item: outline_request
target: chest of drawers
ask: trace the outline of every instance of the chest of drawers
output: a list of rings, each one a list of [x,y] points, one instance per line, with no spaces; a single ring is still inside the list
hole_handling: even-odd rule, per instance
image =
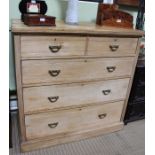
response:
[[[40,148],[73,141],[100,135],[120,130],[123,126],[123,120],[130,91],[139,49],[139,39],[144,33],[137,30],[119,29],[106,27],[101,27],[91,24],[82,23],[76,26],[72,26],[66,25],[62,22],[57,22],[57,27],[28,27],[18,20],[14,20],[12,24],[12,30],[14,39],[16,70],[16,77],[18,97],[19,117],[21,144],[22,151],[28,151]]]

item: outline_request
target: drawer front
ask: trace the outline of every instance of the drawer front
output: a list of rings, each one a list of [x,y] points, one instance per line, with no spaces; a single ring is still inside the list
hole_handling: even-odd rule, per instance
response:
[[[135,55],[136,51],[137,44],[138,40],[137,38],[107,38],[91,37],[88,42],[88,55],[97,56],[128,56]]]
[[[21,54],[22,58],[35,58],[48,57],[67,56],[83,56],[86,48],[86,38],[84,37],[64,37],[38,36],[22,36],[21,39]]]
[[[97,106],[92,106],[83,108],[79,108],[61,111],[45,113],[43,113],[32,115],[26,115],[25,118],[26,130],[26,134],[27,140],[49,136],[56,135],[63,136],[64,134],[68,134],[73,132],[77,132],[77,133],[84,130],[85,129],[92,129],[97,128],[102,126],[103,127],[109,124],[120,121],[121,114],[123,106],[123,101],[119,102],[118,102]]]
[[[49,60],[45,60],[39,61],[41,60],[36,60],[22,61],[23,75],[23,83],[25,84],[52,83],[56,84],[63,83],[75,82],[104,79],[110,78],[117,77],[131,76],[133,67],[134,58],[103,58],[99,59],[94,59],[80,60],[82,59],[76,60],[67,60],[59,61]]]
[[[68,106],[75,106],[91,104],[95,103],[99,103],[118,100],[124,100],[126,96],[128,86],[129,82],[129,78],[125,78],[127,79],[110,80],[108,81],[92,82],[84,84],[77,84],[59,85],[47,86],[37,87],[23,88],[24,108],[25,114],[29,114],[35,112],[46,111],[54,109],[63,108],[67,107]]]

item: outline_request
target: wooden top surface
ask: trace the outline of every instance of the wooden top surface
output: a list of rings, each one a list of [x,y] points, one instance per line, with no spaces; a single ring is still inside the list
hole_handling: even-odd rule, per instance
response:
[[[62,21],[56,21],[56,25],[55,27],[49,26],[28,26],[24,24],[19,19],[17,20],[12,20],[12,22],[11,29],[13,33],[45,33],[43,34],[49,33],[53,33],[57,34],[61,33],[66,34],[86,34],[109,35],[120,35],[127,36],[140,37],[144,35],[144,31],[137,30],[131,29],[120,28],[105,26],[99,26],[94,23],[90,23],[86,22],[80,23],[77,25],[70,25],[66,24]]]

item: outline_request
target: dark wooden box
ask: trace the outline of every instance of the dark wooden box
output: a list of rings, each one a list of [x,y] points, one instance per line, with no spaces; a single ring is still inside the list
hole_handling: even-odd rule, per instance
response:
[[[23,16],[23,20],[24,24],[25,24],[29,26],[56,26],[55,21],[55,17],[51,16],[43,15],[37,14],[39,15],[35,14],[26,14]]]
[[[125,12],[119,10],[117,5],[113,4],[114,5],[108,4],[104,4],[100,3],[98,6],[98,10],[97,15],[96,24],[101,25],[118,27],[127,28],[133,28],[133,17],[129,14]]]

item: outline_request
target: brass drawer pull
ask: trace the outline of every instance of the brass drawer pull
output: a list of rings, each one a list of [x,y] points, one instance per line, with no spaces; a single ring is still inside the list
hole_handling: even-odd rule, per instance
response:
[[[49,74],[54,77],[58,76],[59,75],[61,71],[59,70],[49,70]]]
[[[54,123],[49,124],[47,125],[51,128],[56,128],[58,124],[58,122],[56,122]]]
[[[101,119],[103,119],[108,115],[106,113],[102,114],[98,115],[98,117]]]
[[[104,90],[102,91],[104,95],[108,95],[111,91],[109,88],[108,90]]]
[[[116,51],[119,47],[119,45],[111,45],[109,46],[111,50],[112,51]]]
[[[53,103],[57,101],[59,98],[59,96],[55,96],[53,97],[48,97],[48,100]]]
[[[63,47],[60,45],[56,46],[49,46],[50,51],[53,53],[56,53]]]
[[[108,72],[112,72],[115,71],[116,67],[114,66],[108,66],[107,68]]]

